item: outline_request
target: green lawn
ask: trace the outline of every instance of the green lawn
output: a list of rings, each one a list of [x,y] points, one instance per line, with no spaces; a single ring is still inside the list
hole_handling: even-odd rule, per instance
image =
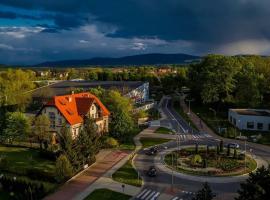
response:
[[[152,138],[142,137],[140,140],[142,144],[142,148],[146,148],[157,145],[171,141],[170,139],[156,138]]]
[[[52,161],[41,158],[40,158],[38,150],[29,149],[29,148],[14,147],[10,147],[0,146],[0,155],[3,159],[3,157],[7,159],[8,166],[6,170],[12,172],[20,173],[20,172],[24,173],[27,169],[31,169],[33,168],[48,172],[53,172],[55,168],[55,163]]]
[[[131,196],[117,192],[107,189],[95,189],[91,194],[87,196],[84,200],[127,200],[131,198]]]
[[[173,132],[169,129],[164,127],[159,127],[156,131],[155,129],[155,133],[164,134],[170,134]]]
[[[0,199],[3,200],[11,200],[11,198],[8,193],[1,191],[0,192]]]
[[[138,174],[136,170],[133,167],[131,163],[131,160],[129,160],[119,169],[112,175],[113,180],[123,183],[131,185],[138,186],[140,187],[142,185],[142,181],[140,177],[138,180]]]

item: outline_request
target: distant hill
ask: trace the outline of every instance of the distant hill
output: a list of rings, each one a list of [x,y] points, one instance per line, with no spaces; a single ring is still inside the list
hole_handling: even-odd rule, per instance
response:
[[[105,57],[98,57],[89,59],[79,60],[64,60],[60,61],[44,62],[33,66],[36,67],[54,67],[81,66],[89,66],[93,65],[100,66],[105,66],[126,65],[151,65],[172,64],[182,64],[199,61],[200,57],[199,56],[195,56],[186,54],[160,54],[157,53],[153,54],[145,54],[115,58]]]

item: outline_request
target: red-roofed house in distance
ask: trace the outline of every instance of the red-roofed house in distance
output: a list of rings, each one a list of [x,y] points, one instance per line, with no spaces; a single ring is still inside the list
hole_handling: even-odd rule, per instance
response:
[[[87,92],[83,92],[85,93],[80,93],[61,96],[55,96],[48,102],[44,105],[39,114],[43,114],[47,115],[50,120],[50,131],[57,133],[59,133],[62,127],[65,123],[70,128],[73,138],[77,137],[80,131],[82,125],[85,118],[86,117],[93,119],[96,123],[98,132],[102,134],[108,132],[109,115],[110,114],[108,110],[96,96]]]

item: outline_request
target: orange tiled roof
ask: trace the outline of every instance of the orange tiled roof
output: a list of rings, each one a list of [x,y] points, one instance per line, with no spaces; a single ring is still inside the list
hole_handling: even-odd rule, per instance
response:
[[[83,122],[83,118],[87,113],[94,102],[101,108],[103,117],[104,116],[108,116],[110,114],[108,110],[96,96],[90,93],[84,92],[86,93],[80,93],[68,95],[61,96],[57,96],[53,97],[54,98],[45,105],[50,106],[54,106],[58,109],[68,122],[68,123],[72,125],[76,124],[81,123]]]

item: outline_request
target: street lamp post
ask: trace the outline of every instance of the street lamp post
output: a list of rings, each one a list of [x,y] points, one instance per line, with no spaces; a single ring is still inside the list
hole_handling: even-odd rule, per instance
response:
[[[187,114],[190,114],[190,104],[193,100],[194,102],[194,99],[187,99],[187,100],[189,103],[189,109]]]
[[[172,161],[171,160],[172,163],[172,167],[171,174],[172,172],[171,176],[172,174],[171,181],[171,187],[173,188],[174,181],[174,177],[173,166],[173,153],[171,154],[172,156],[171,155]]]
[[[245,173],[246,171],[246,138],[245,140]]]

